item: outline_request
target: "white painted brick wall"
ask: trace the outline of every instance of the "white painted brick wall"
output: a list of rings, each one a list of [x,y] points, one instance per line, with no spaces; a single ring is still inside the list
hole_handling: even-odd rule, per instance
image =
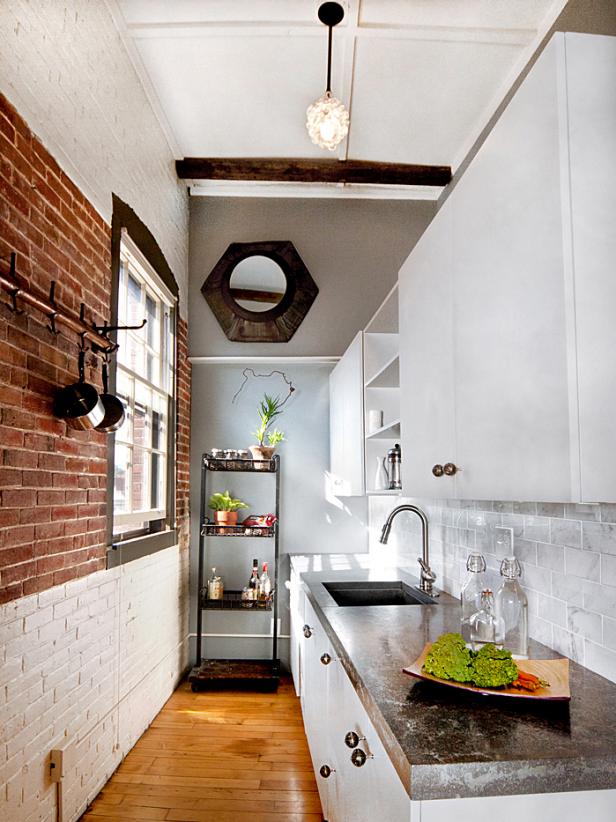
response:
[[[111,218],[111,191],[115,193],[131,206],[154,234],[178,280],[181,293],[180,309],[184,317],[187,294],[188,198],[185,185],[177,180],[172,152],[125,49],[106,2],[99,0],[14,0],[0,3],[0,65],[1,89],[68,175],[109,223]]]
[[[121,567],[70,582],[0,607],[0,819],[12,822],[56,821],[56,789],[49,779],[49,751],[56,746],[66,751],[66,774],[63,786],[63,809],[65,822],[76,820],[153,719],[175,687],[187,663],[188,604],[187,599],[187,555],[174,547]]]

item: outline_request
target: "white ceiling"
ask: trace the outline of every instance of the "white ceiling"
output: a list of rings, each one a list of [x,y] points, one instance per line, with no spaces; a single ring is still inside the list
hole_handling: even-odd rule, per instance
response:
[[[317,19],[317,0],[116,0],[116,21],[176,157],[337,157],[389,162],[458,165],[563,6],[565,0],[342,0],[346,17],[334,31],[332,90],[352,112],[349,138],[334,155],[311,144],[305,129],[305,110],[325,89],[327,30]]]

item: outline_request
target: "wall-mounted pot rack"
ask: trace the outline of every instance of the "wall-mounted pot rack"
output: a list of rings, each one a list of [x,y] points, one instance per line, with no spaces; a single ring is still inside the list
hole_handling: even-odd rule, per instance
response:
[[[51,282],[49,295],[20,283],[16,271],[16,254],[12,251],[9,271],[4,273],[0,272],[0,287],[8,293],[11,299],[10,308],[16,313],[22,313],[18,306],[18,299],[35,308],[47,316],[50,322],[49,330],[55,334],[59,333],[55,323],[60,322],[81,337],[81,346],[84,347],[86,340],[90,342],[92,349],[95,353],[110,354],[116,351],[120,346],[109,337],[110,332],[121,330],[137,330],[144,327],[146,320],[136,326],[113,326],[105,323],[101,326],[85,321],[85,304],[81,303],[79,316],[58,307],[55,298],[56,281]]]

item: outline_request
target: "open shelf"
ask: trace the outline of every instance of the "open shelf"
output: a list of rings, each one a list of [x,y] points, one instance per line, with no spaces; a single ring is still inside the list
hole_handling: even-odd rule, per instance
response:
[[[381,489],[377,490],[368,488],[365,493],[370,496],[398,496],[402,495],[402,489]]]
[[[201,600],[201,608],[205,610],[214,610],[223,611],[227,610],[253,612],[259,611],[263,612],[272,610],[273,594],[267,600],[261,601],[248,601],[242,600],[242,590],[225,590],[223,594],[223,599],[219,600],[207,599],[203,594]]]
[[[398,439],[400,436],[400,418],[392,421],[386,425],[369,434],[366,434],[366,440],[381,439]]]
[[[271,538],[275,536],[275,525],[271,526],[253,526],[233,525],[222,525],[211,523],[205,523],[202,527],[201,536],[228,537]]]
[[[371,377],[369,381],[365,383],[365,388],[399,388],[400,377],[399,358],[399,353],[397,352],[388,359],[379,370]]]
[[[270,692],[277,689],[280,677],[280,663],[279,659],[273,660],[212,659],[204,659],[199,666],[195,666],[189,675],[189,679],[193,691],[212,689],[246,689]]]
[[[244,472],[259,472],[276,473],[276,463],[274,459],[266,460],[258,460],[234,458],[232,459],[222,459],[205,456],[203,458],[204,465],[211,471]]]

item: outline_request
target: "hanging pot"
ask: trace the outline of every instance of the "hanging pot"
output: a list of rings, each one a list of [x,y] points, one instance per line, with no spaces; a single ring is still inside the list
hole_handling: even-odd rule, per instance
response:
[[[104,409],[104,416],[101,422],[95,426],[98,431],[110,433],[120,428],[124,421],[125,417],[125,409],[121,400],[116,396],[108,392],[108,378],[107,361],[104,359],[102,369],[103,392],[100,396]]]
[[[85,350],[81,349],[79,353],[79,381],[60,390],[54,400],[54,415],[64,419],[70,427],[82,430],[90,430],[96,427],[103,419],[105,415],[105,409],[95,386],[86,382],[84,374],[85,358]]]

